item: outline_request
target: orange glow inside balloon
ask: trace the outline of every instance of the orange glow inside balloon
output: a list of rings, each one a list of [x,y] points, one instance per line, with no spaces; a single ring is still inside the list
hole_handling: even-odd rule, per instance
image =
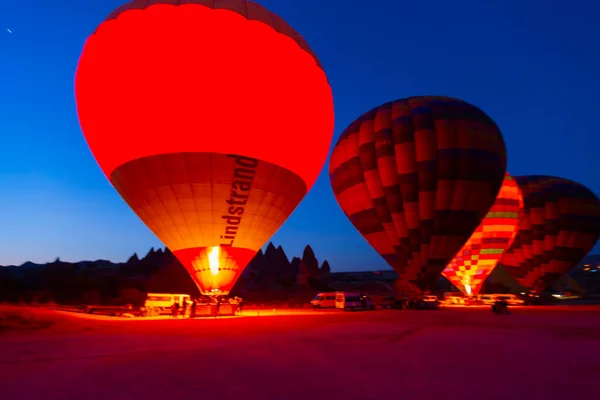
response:
[[[105,20],[85,43],[75,76],[75,92],[80,125],[93,155],[107,177],[139,217],[182,262],[202,290],[228,292],[245,266],[288,217],[314,183],[326,159],[333,131],[333,100],[330,86],[318,61],[302,39],[282,20],[255,3],[233,0],[213,9],[209,1],[196,0],[177,5],[152,2],[142,8],[123,8],[115,17]]]
[[[523,213],[524,206],[522,193],[514,178],[507,173],[502,186],[492,207],[469,239],[445,269],[443,275],[460,290],[468,296],[473,296],[478,294],[484,282],[496,266],[505,250],[511,246],[518,232],[519,220]]]

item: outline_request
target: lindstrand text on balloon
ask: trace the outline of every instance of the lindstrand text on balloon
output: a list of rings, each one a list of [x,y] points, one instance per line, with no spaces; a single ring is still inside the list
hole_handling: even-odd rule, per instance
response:
[[[225,233],[219,237],[225,240],[229,240],[229,242],[220,245],[229,247],[233,245],[243,216],[258,164],[258,160],[248,157],[228,153],[227,157],[235,159],[235,165],[240,166],[235,168],[233,172],[234,178],[231,185],[231,190],[230,197],[226,202],[229,206],[227,210],[228,214],[222,215],[222,219],[226,221]]]

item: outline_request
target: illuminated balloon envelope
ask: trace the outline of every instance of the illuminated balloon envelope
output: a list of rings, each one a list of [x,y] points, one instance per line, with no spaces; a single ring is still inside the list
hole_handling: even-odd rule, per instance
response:
[[[520,176],[515,178],[522,192],[524,200],[524,213],[519,223],[519,231],[511,247],[503,254],[500,263],[517,282],[525,288],[542,293],[584,258],[594,246],[600,236],[600,201],[592,191],[580,184],[563,178],[548,176]]]
[[[352,223],[371,245],[398,273],[402,281],[411,283],[423,289],[434,287],[443,270],[475,230],[494,202],[502,184],[506,166],[506,149],[501,133],[494,121],[478,108],[461,100],[438,96],[424,96],[397,100],[377,107],[359,117],[343,132],[333,150],[329,167],[332,189],[341,208]]]
[[[140,218],[180,260],[204,294],[227,294],[248,262],[289,216],[314,183],[326,159],[333,131],[333,101],[330,86],[318,60],[302,37],[279,17],[257,4],[241,0],[132,1],[113,12],[85,42],[74,81],[77,109],[82,130],[93,154],[108,179]]]
[[[515,179],[506,173],[503,184],[493,205],[483,220],[462,248],[447,266],[443,273],[456,287],[468,296],[477,295],[484,282],[496,266],[505,250],[509,248],[517,234],[519,219],[523,212],[523,197]]]

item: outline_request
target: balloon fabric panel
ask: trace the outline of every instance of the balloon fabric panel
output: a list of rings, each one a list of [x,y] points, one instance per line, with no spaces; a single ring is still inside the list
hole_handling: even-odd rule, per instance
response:
[[[279,16],[269,11],[261,5],[255,2],[247,0],[143,0],[134,0],[119,7],[109,14],[105,21],[115,19],[128,10],[143,10],[153,5],[171,6],[194,5],[200,5],[211,9],[232,11],[236,13],[250,21],[259,21],[271,27],[277,32],[282,34],[288,37],[297,43],[301,49],[312,55],[319,67],[322,68],[320,62],[304,38],[298,33],[284,20]]]

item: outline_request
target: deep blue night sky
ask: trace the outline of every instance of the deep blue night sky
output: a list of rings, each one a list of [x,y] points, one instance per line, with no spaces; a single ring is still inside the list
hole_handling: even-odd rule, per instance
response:
[[[600,147],[598,132],[600,72],[600,2],[592,0],[551,1],[541,0],[430,0],[426,2],[389,0],[366,2],[342,0],[264,0],[259,2],[284,18],[305,37],[321,60],[333,88],[336,110],[335,139],[356,116],[383,102],[412,95],[435,94],[459,97],[480,107],[494,119],[503,131],[509,152],[509,172],[514,175],[547,174],[574,179],[600,194],[600,169],[596,158]],[[133,213],[107,181],[89,151],[78,124],[73,93],[74,72],[84,40],[122,0],[25,0],[1,2],[0,12],[0,265],[51,261],[59,255],[65,262],[99,258],[123,261],[134,252],[143,253],[160,242]],[[300,255],[304,246],[310,242],[320,260],[328,259],[334,271],[388,268],[346,219],[334,199],[325,167],[315,187],[272,240],[286,249],[288,256]]]

